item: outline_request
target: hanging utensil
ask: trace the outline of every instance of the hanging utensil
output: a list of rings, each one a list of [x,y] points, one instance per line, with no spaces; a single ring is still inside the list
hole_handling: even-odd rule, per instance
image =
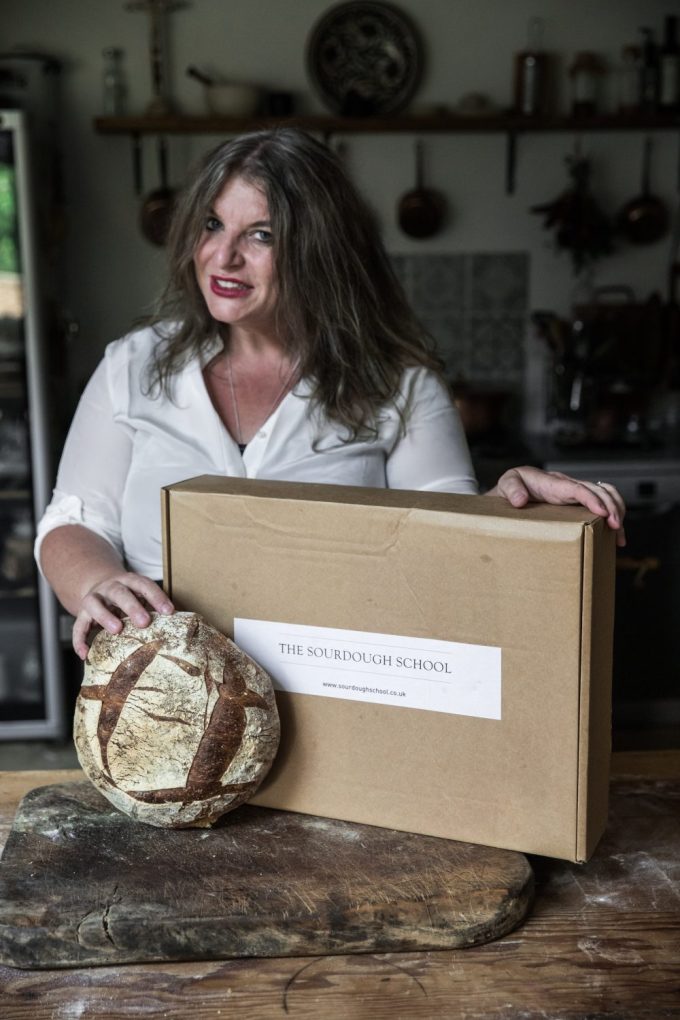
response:
[[[139,132],[134,132],[132,135],[133,176],[135,194],[137,197],[141,196],[143,189],[143,165],[142,138]]]
[[[159,135],[157,152],[160,182],[160,186],[149,193],[143,200],[139,217],[140,229],[145,238],[153,244],[162,247],[166,242],[174,209],[176,193],[168,184],[167,157],[167,143],[165,137]]]
[[[446,216],[446,200],[440,192],[424,186],[423,159],[423,146],[421,141],[417,141],[415,145],[416,171],[416,187],[405,194],[401,199],[398,206],[398,223],[403,232],[412,237],[420,239],[431,237],[442,229]]]
[[[618,229],[631,243],[641,245],[654,243],[664,236],[668,228],[669,222],[668,209],[662,200],[651,194],[650,183],[652,140],[648,135],[644,141],[643,156],[641,193],[625,204],[619,213],[617,220]]]

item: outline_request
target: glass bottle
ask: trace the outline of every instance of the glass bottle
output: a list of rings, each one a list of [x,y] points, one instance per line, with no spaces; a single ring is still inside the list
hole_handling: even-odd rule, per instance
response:
[[[572,115],[579,117],[595,115],[598,108],[599,91],[600,79],[605,69],[603,61],[596,53],[584,51],[576,54],[569,70],[571,81],[571,109]]]
[[[126,88],[122,65],[123,50],[116,47],[108,47],[101,52],[104,60],[102,75],[102,87],[103,113],[107,116],[120,116],[124,114],[126,102]]]
[[[646,112],[652,112],[656,110],[658,105],[659,83],[659,56],[658,47],[655,43],[652,30],[648,28],[639,29],[644,36],[640,81],[640,105],[642,110]]]
[[[536,116],[546,112],[547,98],[548,54],[542,50],[543,28],[543,19],[535,17],[529,21],[528,48],[515,56],[514,91],[514,109],[516,113],[526,116]]]
[[[621,63],[619,70],[618,104],[619,112],[623,114],[632,114],[640,111],[640,87],[642,50],[637,46],[629,45],[622,48]]]
[[[664,42],[659,52],[659,109],[663,112],[677,112],[680,108],[680,47],[677,40],[677,17],[670,15],[665,18]]]

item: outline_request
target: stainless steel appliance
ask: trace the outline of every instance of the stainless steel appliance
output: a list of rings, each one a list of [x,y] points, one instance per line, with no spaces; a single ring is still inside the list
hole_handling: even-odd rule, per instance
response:
[[[553,454],[543,461],[547,470],[558,470],[585,480],[604,480],[615,484],[626,500],[628,510],[626,520],[627,546],[617,553],[617,566],[614,653],[613,719],[614,731],[658,727],[669,728],[680,727],[680,451],[665,450],[643,454],[639,452],[609,454],[599,451]]]
[[[65,718],[63,702],[62,655],[59,641],[57,602],[34,566],[32,553],[35,519],[42,513],[50,493],[49,414],[46,387],[44,296],[42,292],[34,190],[31,183],[28,122],[25,111],[0,109],[0,740],[33,737],[54,738],[64,736]]]

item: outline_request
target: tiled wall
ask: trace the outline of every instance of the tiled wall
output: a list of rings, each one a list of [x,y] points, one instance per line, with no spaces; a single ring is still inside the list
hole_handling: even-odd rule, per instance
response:
[[[524,252],[438,255],[405,254],[392,256],[393,263],[411,304],[422,322],[436,340],[451,379],[464,378],[467,382],[499,385],[518,392],[522,386],[528,294],[529,256]]]

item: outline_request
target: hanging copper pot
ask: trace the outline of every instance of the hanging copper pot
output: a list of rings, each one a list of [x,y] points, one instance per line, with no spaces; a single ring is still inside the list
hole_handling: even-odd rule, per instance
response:
[[[176,199],[176,193],[168,184],[167,161],[167,143],[163,136],[158,137],[158,159],[160,186],[147,194],[142,203],[139,216],[140,229],[145,238],[154,245],[161,247],[166,243]]]
[[[398,206],[398,223],[403,232],[412,237],[420,239],[428,238],[439,232],[444,223],[446,212],[446,200],[441,193],[424,185],[423,161],[423,147],[421,141],[417,141],[415,146],[416,164],[416,187],[405,194],[401,199]]]
[[[668,209],[662,200],[651,193],[650,180],[652,139],[648,136],[644,143],[641,193],[626,203],[620,211],[617,220],[618,230],[632,243],[638,245],[651,244],[661,239],[668,230],[669,222]]]

